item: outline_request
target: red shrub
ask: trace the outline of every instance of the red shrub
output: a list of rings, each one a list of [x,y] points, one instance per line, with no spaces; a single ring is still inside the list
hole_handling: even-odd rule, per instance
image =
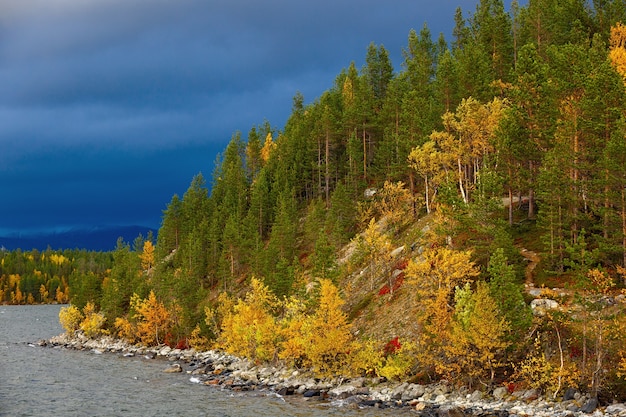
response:
[[[388,355],[396,353],[397,351],[401,349],[401,343],[399,342],[399,338],[396,336],[395,338],[391,340],[385,345],[384,350],[385,355]]]

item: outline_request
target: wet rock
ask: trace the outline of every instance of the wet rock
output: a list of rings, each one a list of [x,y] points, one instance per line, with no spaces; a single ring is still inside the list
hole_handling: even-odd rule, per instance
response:
[[[314,397],[318,397],[321,395],[321,391],[319,390],[308,390],[303,393],[303,397],[308,398]]]
[[[560,404],[560,408],[564,410],[572,412],[576,412],[580,411],[580,406],[577,402],[576,400],[569,400],[567,401],[562,401]]]
[[[349,397],[353,395],[356,390],[355,386],[349,385],[343,385],[345,386],[341,386],[330,389],[328,392],[329,395],[335,397],[344,399]]]
[[[409,384],[405,382],[394,388],[392,392],[391,393],[391,398],[397,400],[401,399],[403,394],[404,394],[409,385]]]
[[[294,395],[295,391],[296,390],[292,387],[282,387],[278,392],[279,395],[283,396],[287,396]]]
[[[606,407],[605,412],[606,414],[613,415],[622,415],[626,414],[626,405],[621,403],[617,403],[619,404],[613,404]]]
[[[182,368],[180,364],[176,363],[172,365],[164,370],[163,372],[168,373],[177,373],[182,372]]]
[[[482,400],[483,396],[484,396],[482,392],[478,390],[475,390],[473,393],[468,396],[468,400],[471,402],[477,402],[481,400]]]
[[[376,407],[376,406],[380,407],[380,405],[384,402],[381,400],[363,400],[359,402],[359,406],[364,407]]]
[[[576,395],[578,391],[574,388],[570,387],[565,390],[563,397],[563,401],[567,401],[574,400]]]
[[[581,412],[589,414],[596,410],[598,406],[598,400],[595,398],[591,398],[582,406],[580,410]]]
[[[439,408],[436,415],[439,417],[464,417],[465,415],[464,410],[459,407],[455,405],[447,405]]]
[[[533,389],[529,389],[524,392],[520,398],[525,401],[530,401],[538,399],[539,394],[537,390]]]

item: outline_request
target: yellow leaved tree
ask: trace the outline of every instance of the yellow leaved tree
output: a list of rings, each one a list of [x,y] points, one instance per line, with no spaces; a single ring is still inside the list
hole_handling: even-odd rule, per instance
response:
[[[616,69],[624,78],[624,82],[626,85],[626,25],[619,22],[611,28],[609,58]]]
[[[381,227],[372,217],[368,226],[364,232],[355,239],[358,246],[368,264],[369,288],[373,291],[378,279],[386,273],[385,268],[388,268],[391,261],[391,242],[389,238],[385,233],[381,231]]]
[[[497,305],[490,294],[488,285],[484,281],[479,281],[474,292],[467,283],[463,288],[457,288],[455,292],[455,310],[451,330],[451,343],[445,346],[446,351],[449,356],[450,369],[455,370],[458,379],[466,379],[470,386],[475,379],[486,380],[492,384],[497,369],[505,364],[502,361],[505,350],[510,344],[505,337],[509,329],[509,325],[501,315]]]
[[[431,371],[437,374],[452,377],[460,371],[458,366],[450,355],[450,345],[455,342],[453,335],[453,324],[454,310],[450,304],[456,287],[462,286],[466,283],[471,281],[479,274],[479,270],[472,261],[470,251],[459,251],[444,247],[427,248],[417,261],[411,260],[405,271],[406,281],[411,287],[421,307],[417,319],[421,329],[420,337],[417,343],[417,360],[426,371]]]
[[[261,157],[264,163],[266,163],[269,159],[271,154],[276,147],[277,146],[275,142],[273,140],[271,132],[269,132],[266,137],[264,143],[263,147],[261,149]]]
[[[431,213],[432,200],[436,187],[445,178],[444,161],[444,155],[438,150],[436,144],[432,139],[423,144],[412,149],[408,157],[409,166],[421,176],[424,182],[424,196],[427,213]]]
[[[166,334],[170,331],[174,323],[170,311],[165,305],[158,301],[154,292],[150,291],[149,295],[146,299],[142,299],[134,293],[131,299],[131,308],[135,313],[134,315],[137,320],[137,335],[142,342],[148,345],[157,345],[164,342]]]
[[[279,327],[272,313],[278,303],[277,299],[268,287],[255,277],[251,279],[251,289],[243,299],[239,299],[235,302],[230,311],[221,311],[221,332],[218,342],[221,347],[231,354],[248,358],[261,362],[274,360],[278,355],[279,333]]]
[[[103,328],[106,321],[105,316],[101,313],[96,311],[96,307],[92,302],[88,302],[83,309],[84,318],[80,324],[80,328],[87,338],[94,338],[104,334],[109,333]]]
[[[299,298],[292,296],[284,301],[283,305],[284,313],[280,325],[281,347],[280,346],[279,358],[292,366],[302,366],[306,354],[306,341],[303,332],[305,321],[309,319],[306,313],[306,304]]]
[[[62,326],[65,330],[68,335],[73,336],[76,330],[80,329],[80,324],[84,317],[79,308],[73,305],[71,305],[66,307],[62,307],[59,313],[59,319]]]
[[[153,244],[150,240],[146,240],[143,245],[143,250],[140,255],[141,265],[142,271],[149,272],[154,264],[154,251],[155,249]]]
[[[171,331],[175,323],[173,318],[177,312],[177,306],[169,309],[157,299],[155,294],[152,290],[146,299],[142,299],[138,294],[133,294],[130,301],[132,315],[131,319],[117,317],[115,321],[115,325],[118,335],[133,343],[137,339],[148,346],[158,345],[164,342],[167,334]]]
[[[344,301],[341,297],[336,286],[329,279],[321,279],[319,291],[320,291],[319,304],[314,314],[303,324],[303,331],[305,343],[306,360],[305,364],[311,367],[316,374],[324,377],[333,376],[347,370],[348,366],[348,356],[352,346],[353,339],[347,317],[342,308]]]

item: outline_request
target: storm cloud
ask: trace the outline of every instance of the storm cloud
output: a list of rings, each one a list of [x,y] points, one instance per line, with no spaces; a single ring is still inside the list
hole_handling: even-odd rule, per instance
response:
[[[300,2],[291,0],[174,0],[4,0],[0,5],[0,225],[0,232],[9,232],[100,225],[140,225],[158,228],[162,211],[174,193],[183,194],[194,174],[201,172],[209,179],[217,152],[221,151],[235,131],[246,131],[266,120],[280,130],[290,114],[293,96],[300,91],[309,103],[331,86],[336,75],[352,61],[361,67],[369,42],[386,45],[398,71],[410,28],[418,30],[427,22],[435,39],[441,31],[449,40],[455,8],[460,5],[466,13],[474,10],[477,2],[395,0],[391,2],[361,0]]]

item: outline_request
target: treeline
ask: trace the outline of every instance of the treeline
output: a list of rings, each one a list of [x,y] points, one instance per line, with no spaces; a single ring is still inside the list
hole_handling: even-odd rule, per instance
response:
[[[82,250],[54,250],[50,249],[43,251],[34,250],[30,251],[17,250],[0,252],[0,304],[16,304],[67,303],[71,300],[78,303],[85,303],[84,299],[91,299],[99,297],[102,282],[109,272],[113,264],[113,259],[110,253],[97,252]]]
[[[394,69],[384,45],[369,45],[363,69],[350,64],[323,95],[308,104],[296,93],[291,116],[281,131],[266,123],[251,129],[245,139],[237,132],[216,163],[210,183],[199,173],[182,197],[175,195],[165,210],[156,243],[148,238],[131,246],[119,241],[110,273],[92,297],[78,301],[69,328],[74,330],[90,317],[107,331],[146,343],[201,346],[216,340],[220,347],[261,360],[285,360],[324,368],[313,357],[353,364],[351,370],[397,376],[418,368],[423,378],[447,377],[456,382],[518,378],[555,393],[573,384],[593,389],[619,385],[617,373],[626,371],[622,335],[623,309],[602,310],[600,300],[623,284],[626,248],[626,7],[623,1],[537,0],[507,12],[501,0],[482,0],[471,16],[457,10],[452,41],[433,39],[428,27],[410,31],[401,70]],[[408,340],[392,340],[359,339],[360,347],[351,348],[354,337],[343,332],[345,316],[333,315],[341,301],[329,306],[323,295],[337,285],[345,297],[370,292],[345,310],[353,319],[376,302],[376,297],[389,296],[392,302],[410,294],[418,329]],[[532,245],[542,262],[535,273],[562,278],[580,298],[560,300],[577,306],[578,314],[547,313],[543,320],[532,319],[521,287],[522,261],[514,239]],[[316,325],[336,316],[340,351],[312,351]],[[413,249],[400,259],[391,256],[395,241]],[[352,254],[336,255],[351,242]],[[606,365],[623,362],[621,370]]]

